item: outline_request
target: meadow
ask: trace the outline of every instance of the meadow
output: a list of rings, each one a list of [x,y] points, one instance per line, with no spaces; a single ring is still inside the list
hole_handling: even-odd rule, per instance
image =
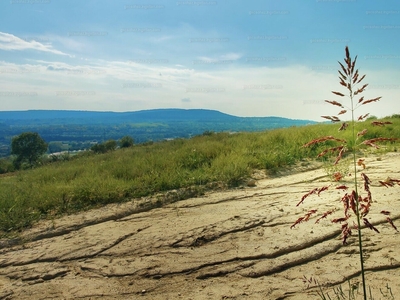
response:
[[[305,148],[301,146],[317,137],[334,135],[338,130],[337,124],[324,124],[319,124],[270,130],[256,133],[246,132],[231,134],[226,132],[218,133],[208,132],[189,139],[179,139],[154,143],[138,144],[126,149],[120,149],[103,154],[95,154],[89,151],[67,159],[45,164],[38,168],[6,174],[0,177],[0,237],[10,236],[30,226],[41,219],[47,219],[112,203],[124,202],[170,190],[194,186],[199,188],[213,182],[222,182],[231,187],[239,186],[245,178],[249,178],[253,169],[266,169],[268,173],[273,174],[283,167],[290,166],[302,160],[313,159],[329,145],[336,146],[335,141],[329,141]],[[356,124],[360,130],[366,128],[365,140],[383,136],[391,138],[400,138],[400,119],[398,114],[381,120],[393,122],[390,126],[380,127],[370,125],[371,119]],[[388,142],[375,151],[397,151],[398,143]],[[350,130],[341,133],[346,140]],[[371,148],[361,148],[361,151],[371,151]],[[321,159],[328,160],[333,157],[325,156]],[[346,145],[349,149],[355,145]]]

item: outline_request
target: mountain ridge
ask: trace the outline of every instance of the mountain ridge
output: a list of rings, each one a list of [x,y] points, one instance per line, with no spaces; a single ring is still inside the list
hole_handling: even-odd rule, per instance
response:
[[[179,138],[187,138],[209,132],[238,132],[242,131],[253,132],[295,126],[301,126],[318,123],[310,120],[297,120],[280,117],[240,117],[227,114],[215,110],[199,109],[170,109],[159,109],[125,112],[111,112],[60,110],[38,110],[16,111],[0,111],[0,157],[9,155],[12,138],[24,132],[37,132],[49,145],[50,152],[58,152],[63,149],[76,150],[88,149],[94,143],[100,143],[110,139],[118,140],[125,136],[132,136],[137,144],[149,141],[156,141]]]
[[[85,124],[90,124],[89,120],[94,121],[107,118],[108,119],[106,123],[110,123],[114,122],[119,123],[128,121],[131,122],[148,122],[171,121],[181,121],[200,120],[204,121],[237,120],[259,120],[267,118],[271,120],[280,121],[286,120],[316,123],[315,121],[307,120],[293,119],[275,116],[257,117],[241,117],[221,112],[217,110],[202,109],[161,108],[163,109],[154,109],[122,112],[104,111],[74,110],[32,110],[10,111],[0,111],[0,122],[11,123],[17,120],[20,122],[31,120],[36,120],[36,122],[52,120],[56,123],[55,120],[70,121],[75,120],[75,124],[80,120],[86,119]]]

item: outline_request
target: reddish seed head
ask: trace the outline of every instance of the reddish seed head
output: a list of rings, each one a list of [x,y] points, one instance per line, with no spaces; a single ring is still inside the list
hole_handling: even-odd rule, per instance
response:
[[[366,100],[362,102],[362,105],[364,105],[368,103],[379,101],[382,97],[377,97],[377,98]],[[365,87],[361,88],[364,89],[364,88]]]
[[[375,126],[383,126],[387,124],[391,124],[393,123],[388,121],[384,122],[378,121],[374,121],[370,123]]]
[[[344,74],[349,75],[348,71],[347,70],[342,63],[338,61],[338,62],[340,65],[344,73]],[[346,75],[345,77],[344,75],[346,81],[347,78]]]
[[[347,186],[343,185],[336,187],[336,189],[346,190],[349,188]]]
[[[329,103],[333,105],[338,106],[343,108],[343,105],[340,103],[336,101],[325,100],[325,102]]]
[[[332,93],[338,95],[339,96],[343,96],[341,97],[345,96],[345,95],[339,92],[332,91]]]
[[[364,170],[366,167],[366,166],[364,162],[364,159],[360,159],[357,161],[357,165],[360,166],[362,166]]]
[[[397,227],[396,227],[391,219],[391,218],[388,217],[386,218],[387,220],[394,229],[398,232],[398,231]]]
[[[346,130],[347,126],[348,128],[348,123],[346,123],[344,122],[341,126],[338,131],[341,131]],[[339,115],[342,114],[346,113],[348,111],[344,110],[340,112]]]
[[[317,219],[315,223],[319,223],[320,220],[327,217],[329,215],[333,213],[335,211],[333,210],[329,211],[328,211],[324,213],[321,217]]]
[[[367,75],[363,75],[356,83],[357,84],[361,82],[366,76]]]
[[[342,238],[344,246],[346,243],[347,245],[347,240],[350,235],[351,237],[351,229],[348,225],[348,223],[346,223],[342,225]]]
[[[371,224],[366,218],[363,218],[364,223],[366,226],[367,227],[372,230],[373,230],[378,233],[380,233],[378,229]]]
[[[367,133],[367,129],[365,129],[357,133],[357,137],[359,137],[365,135]]]
[[[362,220],[367,227],[379,233],[378,229],[370,223],[366,217],[369,213],[372,205],[372,195],[370,189],[371,179],[364,173],[360,173],[364,182],[364,191],[367,195],[363,196],[354,190],[350,193],[346,193],[341,199],[344,210],[344,217],[332,219],[332,223],[342,223],[342,234],[343,244],[346,244],[348,238],[351,234],[352,229],[360,230],[359,226],[353,221],[354,226],[350,227],[347,221],[353,214]],[[349,93],[351,100],[351,105],[350,109],[354,112],[359,106],[379,101],[381,97],[365,100],[363,96],[358,99],[353,106],[353,97],[364,92],[369,84],[364,84],[360,87],[356,88],[356,86],[363,81],[366,75],[360,75],[359,70],[355,68],[357,57],[352,61],[348,47],[346,45],[345,52],[346,56],[344,60],[344,64],[339,61],[340,68],[338,71],[340,85],[346,87]],[[315,139],[302,146],[306,147],[327,141],[333,141],[340,142],[339,146],[324,149],[317,157],[321,157],[330,152],[334,153],[338,153],[334,164],[337,164],[348,150],[345,146],[347,141],[343,139],[339,139],[332,136],[327,136]],[[324,115],[322,118],[335,122],[340,122],[339,116],[346,113],[345,105],[337,101],[331,100],[324,100],[328,103],[343,109],[335,116]],[[376,143],[386,141],[395,141],[400,139],[379,137],[362,141],[361,144],[367,145],[378,148]],[[327,187],[315,188],[304,195],[298,205],[302,204],[307,197],[313,194],[321,195],[319,194],[329,188]],[[291,227],[292,228],[304,221],[308,221],[312,215],[317,211],[312,209],[308,213],[298,219]],[[378,182],[385,187],[392,187],[397,184],[400,185],[400,180],[388,179]],[[350,145],[357,144],[358,139],[367,134],[367,129],[357,132],[357,138]],[[373,121],[371,125],[378,126],[382,126],[393,123],[386,121]],[[315,224],[335,211],[330,210],[321,215],[316,221]],[[364,160],[360,158],[355,164],[365,169],[366,167]],[[342,172],[335,172],[333,177],[337,180],[342,180]],[[346,191],[349,188],[345,185],[340,185],[334,189]],[[344,121],[338,131],[345,130],[349,124]],[[369,115],[368,113],[358,117],[358,121],[364,121]],[[387,216],[387,220],[395,230],[398,230],[391,219]],[[346,95],[337,91],[331,91],[337,96],[343,97]],[[388,216],[391,212],[383,210],[382,214]],[[351,125],[354,125],[355,121],[353,118]],[[355,152],[355,146],[350,149]],[[355,169],[356,174],[360,171]],[[356,178],[354,180],[356,185]]]

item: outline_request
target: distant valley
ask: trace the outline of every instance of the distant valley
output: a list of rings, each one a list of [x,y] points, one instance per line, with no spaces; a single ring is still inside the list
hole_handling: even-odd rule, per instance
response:
[[[0,156],[9,156],[9,149],[12,137],[28,131],[38,132],[43,139],[48,143],[50,153],[61,151],[86,149],[95,143],[101,142],[112,139],[117,140],[124,136],[130,136],[134,138],[135,143],[142,143],[152,141],[158,141],[166,139],[186,138],[212,131],[218,132],[223,131],[235,132],[242,131],[257,131],[294,126],[300,126],[317,123],[309,120],[299,120],[277,117],[238,117],[213,110],[199,109],[155,109],[130,112],[108,112],[57,110],[0,111]]]

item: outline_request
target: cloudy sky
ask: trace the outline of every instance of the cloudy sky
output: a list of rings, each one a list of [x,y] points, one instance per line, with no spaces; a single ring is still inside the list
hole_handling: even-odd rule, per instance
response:
[[[358,69],[367,75],[365,82],[370,84],[365,93],[366,98],[383,96],[382,100],[360,110],[359,114],[370,112],[378,117],[400,112],[400,4],[399,0],[371,1],[349,0],[228,0],[209,1],[149,0],[144,1],[130,0],[10,0],[0,2],[0,110],[55,109],[107,111],[131,111],[159,108],[198,108],[213,109],[237,116],[275,116],[322,121],[321,115],[337,114],[337,108],[325,103],[325,99],[343,101],[332,94],[331,90],[344,91],[338,83],[337,62],[344,59],[344,48],[348,44],[352,57],[358,54]]]

